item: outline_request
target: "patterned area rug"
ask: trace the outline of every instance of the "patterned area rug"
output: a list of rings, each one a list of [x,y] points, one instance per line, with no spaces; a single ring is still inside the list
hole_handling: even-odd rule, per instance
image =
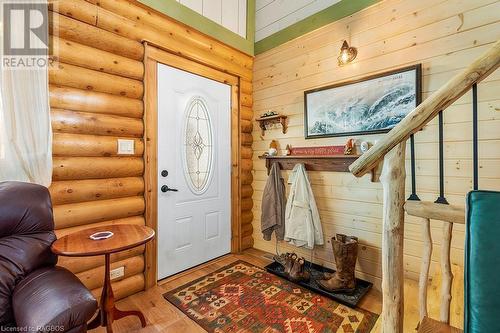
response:
[[[361,333],[370,332],[379,316],[363,309],[352,309],[294,284],[269,273],[244,261],[237,261],[211,274],[189,283],[164,294],[165,298],[202,327],[209,332],[268,333],[300,333],[357,332]]]

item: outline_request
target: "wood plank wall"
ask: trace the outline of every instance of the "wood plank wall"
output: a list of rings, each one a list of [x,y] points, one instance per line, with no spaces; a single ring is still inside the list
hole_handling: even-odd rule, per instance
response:
[[[500,38],[500,2],[496,0],[463,1],[459,0],[384,0],[377,4],[257,56],[254,67],[254,108],[256,116],[271,109],[289,116],[288,134],[283,135],[279,129],[268,130],[263,138],[258,127],[254,125],[254,236],[256,248],[274,252],[275,243],[263,241],[260,231],[260,211],[262,192],[267,178],[263,161],[256,158],[268,148],[271,139],[277,139],[283,149],[287,144],[298,146],[344,144],[347,138],[304,140],[303,119],[303,91],[417,63],[423,63],[423,99],[428,96],[474,60]],[[371,183],[369,175],[358,179],[347,173],[310,172],[310,176],[322,219],[323,229],[327,239],[339,232],[359,236],[361,244],[357,270],[359,275],[380,285],[381,277],[381,244],[382,190],[380,183]],[[472,161],[471,94],[467,93],[444,113],[446,196],[450,203],[465,205],[465,195],[472,187]],[[500,70],[479,84],[479,166],[480,188],[500,190]],[[435,201],[438,193],[438,176],[437,119],[416,135],[416,167],[418,193],[421,199]],[[406,216],[405,231],[405,269],[408,276],[418,278],[422,253],[422,225],[414,218]],[[339,68],[336,60],[343,38],[359,49],[355,63]],[[453,264],[462,265],[464,253],[464,226],[455,226],[451,254]],[[315,261],[333,267],[334,261],[330,243],[313,251]],[[434,241],[433,270],[439,260],[441,233],[441,222],[432,221],[432,233]],[[373,142],[379,135],[356,137]],[[281,251],[296,249],[281,244]],[[307,258],[311,252],[300,251]],[[410,175],[408,159],[406,174]],[[410,187],[408,176],[407,191]]]
[[[50,5],[53,27],[51,40],[54,51],[55,66],[49,72],[51,110],[53,131],[53,183],[50,189],[53,201],[57,236],[61,236],[80,229],[102,225],[124,223],[144,225],[145,221],[143,138],[144,132],[143,114],[144,74],[144,48],[141,42],[145,40],[171,52],[228,72],[240,77],[240,89],[241,159],[240,163],[241,187],[242,248],[252,247],[252,152],[252,73],[253,59],[168,18],[136,3],[123,0],[51,0]],[[112,255],[112,268],[125,266],[125,276],[114,282],[115,297],[122,298],[144,289],[144,246]],[[60,257],[59,264],[72,270],[96,296],[100,295],[104,272],[102,257],[80,258]],[[132,156],[117,155],[117,138],[134,139],[136,153]]]

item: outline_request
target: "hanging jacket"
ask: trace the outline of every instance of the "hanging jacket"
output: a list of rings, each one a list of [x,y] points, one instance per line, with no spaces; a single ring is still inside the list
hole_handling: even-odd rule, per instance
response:
[[[261,229],[264,239],[269,241],[274,230],[277,240],[283,240],[285,228],[284,218],[285,214],[285,186],[278,163],[273,163],[269,176],[264,189],[261,210]]]
[[[318,210],[316,204],[307,174],[303,164],[296,164],[288,182],[291,186],[286,206],[285,219],[285,240],[296,246],[311,249],[316,245],[324,245],[322,228]]]

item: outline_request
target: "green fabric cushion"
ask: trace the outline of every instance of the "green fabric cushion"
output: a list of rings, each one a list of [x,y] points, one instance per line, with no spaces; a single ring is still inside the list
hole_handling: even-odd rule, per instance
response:
[[[486,191],[472,191],[467,196],[467,215],[465,261],[465,300],[464,313],[465,317],[464,328],[464,333],[481,333],[500,332],[500,192]]]

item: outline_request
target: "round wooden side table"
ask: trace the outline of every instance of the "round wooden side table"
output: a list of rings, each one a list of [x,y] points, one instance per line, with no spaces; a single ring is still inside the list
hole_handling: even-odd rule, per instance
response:
[[[58,239],[53,243],[51,248],[54,253],[62,256],[79,257],[105,255],[105,272],[104,283],[101,296],[99,308],[99,314],[88,325],[88,329],[92,329],[101,326],[106,327],[108,333],[113,332],[112,325],[113,321],[131,315],[138,316],[141,322],[142,327],[146,326],[145,316],[139,311],[122,311],[117,309],[114,304],[114,297],[110,277],[110,254],[122,251],[142,245],[154,238],[155,232],[150,228],[145,226],[131,225],[111,225],[86,229],[65,236]],[[98,232],[103,232],[108,231],[114,233],[112,237],[105,239],[97,240],[93,240],[89,237]]]

